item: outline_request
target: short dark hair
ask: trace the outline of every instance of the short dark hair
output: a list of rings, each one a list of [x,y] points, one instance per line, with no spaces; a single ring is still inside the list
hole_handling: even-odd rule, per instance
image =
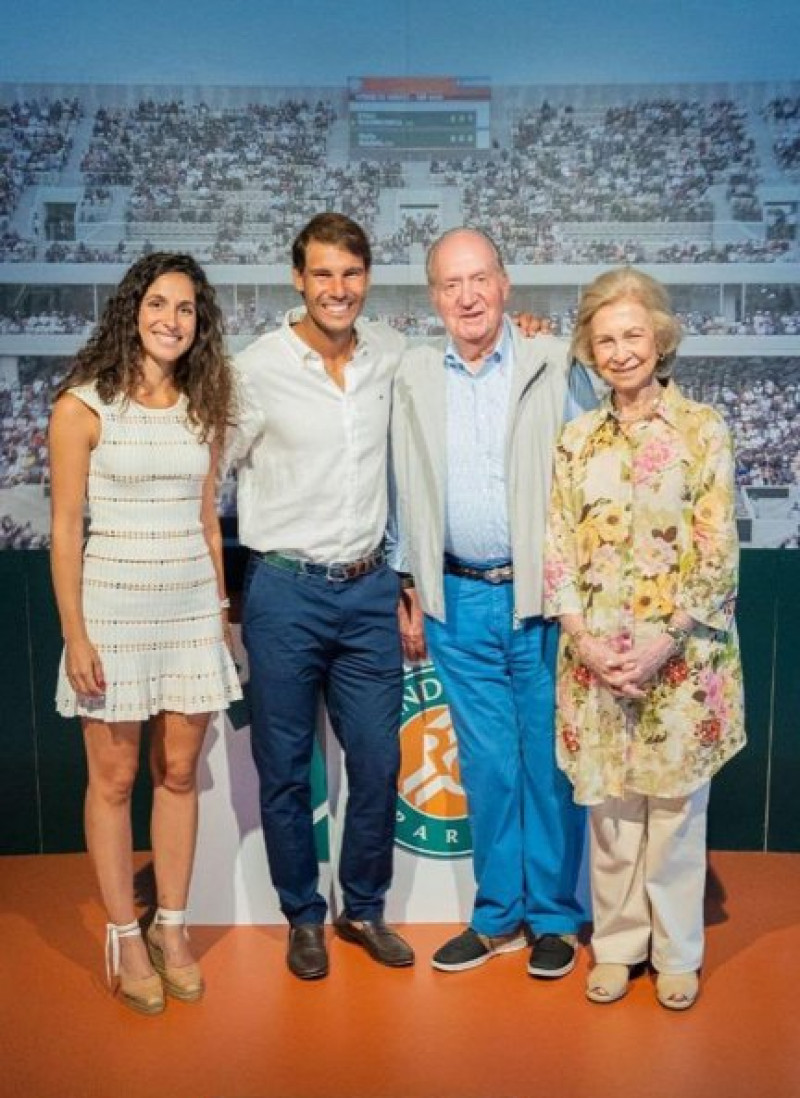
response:
[[[312,218],[297,235],[292,246],[292,262],[294,269],[301,273],[305,270],[307,246],[312,240],[341,248],[359,257],[363,261],[366,271],[370,270],[372,259],[371,248],[366,234],[360,225],[344,214],[333,212],[325,212]]]

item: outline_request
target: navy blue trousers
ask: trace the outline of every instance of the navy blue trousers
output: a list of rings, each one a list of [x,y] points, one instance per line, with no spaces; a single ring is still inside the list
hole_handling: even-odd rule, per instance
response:
[[[391,882],[403,682],[402,657],[396,618],[398,576],[386,565],[363,577],[343,582],[279,569],[254,555],[250,560],[245,586],[243,634],[250,665],[253,755],[259,776],[261,817],[271,875],[284,914],[292,925],[323,922],[327,905],[318,888],[319,871],[314,842],[310,775],[320,698],[324,698],[334,733],[343,749],[349,789],[339,869],[346,916],[356,920],[375,919],[382,914],[385,894]]]

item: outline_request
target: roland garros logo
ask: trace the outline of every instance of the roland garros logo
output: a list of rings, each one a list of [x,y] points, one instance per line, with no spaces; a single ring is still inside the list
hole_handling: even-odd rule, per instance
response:
[[[395,839],[398,845],[424,855],[443,858],[464,856],[471,853],[471,839],[467,817],[466,800],[460,781],[456,742],[442,685],[432,665],[428,663],[405,673],[401,733],[401,771],[399,781]]]

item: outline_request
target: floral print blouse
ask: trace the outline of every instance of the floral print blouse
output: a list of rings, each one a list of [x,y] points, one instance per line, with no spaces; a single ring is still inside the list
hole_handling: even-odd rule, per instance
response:
[[[593,634],[605,636],[616,650],[626,650],[659,634],[676,607],[690,615],[696,623],[684,651],[669,659],[647,687],[647,699],[620,699],[598,684],[566,635],[561,637],[558,668],[557,759],[573,785],[576,802],[591,805],[632,792],[663,797],[685,796],[703,785],[745,743],[741,665],[733,617],[738,565],[732,444],[721,416],[710,407],[689,400],[670,381],[653,416],[622,429],[610,399],[565,426],[558,442],[546,548],[545,613],[549,616],[580,614]]]

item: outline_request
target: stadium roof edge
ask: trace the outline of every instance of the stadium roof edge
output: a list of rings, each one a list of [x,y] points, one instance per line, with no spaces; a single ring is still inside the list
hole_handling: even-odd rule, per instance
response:
[[[205,100],[211,106],[239,105],[249,102],[269,101],[279,94],[307,97],[321,97],[327,95],[348,96],[348,81],[316,84],[157,83],[52,81],[0,81],[0,103],[38,95],[65,97],[81,96],[97,105],[122,105],[145,99],[166,101],[178,98],[190,103]],[[514,96],[539,94],[553,101],[590,102],[586,95],[594,92],[620,99],[676,92],[705,99],[711,96],[735,94],[739,97],[755,96],[794,95],[800,91],[800,79],[766,80],[718,80],[678,81],[561,82],[520,84],[491,81],[492,92]]]

